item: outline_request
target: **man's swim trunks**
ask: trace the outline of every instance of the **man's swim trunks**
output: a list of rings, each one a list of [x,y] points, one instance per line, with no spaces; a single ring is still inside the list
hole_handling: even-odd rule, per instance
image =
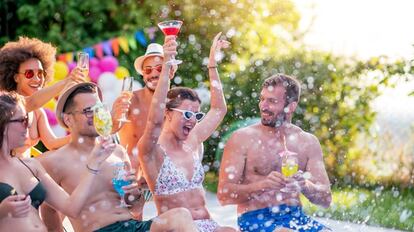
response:
[[[238,224],[241,231],[260,232],[271,232],[279,228],[287,228],[291,229],[295,231],[304,232],[315,232],[320,231],[323,229],[329,229],[305,214],[300,206],[288,206],[284,204],[279,206],[269,207],[247,212],[243,214],[238,217]]]

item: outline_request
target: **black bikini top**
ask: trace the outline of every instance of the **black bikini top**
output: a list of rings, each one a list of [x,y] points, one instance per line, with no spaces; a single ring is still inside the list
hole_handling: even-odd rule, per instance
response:
[[[29,195],[32,201],[31,203],[34,208],[38,209],[41,204],[42,204],[46,197],[46,191],[45,189],[38,178],[34,173],[23,161],[19,159],[19,160],[23,165],[27,167],[32,174],[38,181],[38,184],[26,195]],[[17,193],[15,189],[10,185],[9,184],[0,182],[0,202],[1,202],[6,198],[9,196],[13,195],[17,195]]]

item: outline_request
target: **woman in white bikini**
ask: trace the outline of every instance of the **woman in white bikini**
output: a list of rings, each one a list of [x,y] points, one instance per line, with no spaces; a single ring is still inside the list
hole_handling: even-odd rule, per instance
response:
[[[227,109],[221,83],[219,78],[215,56],[221,49],[230,45],[227,41],[219,40],[220,32],[214,39],[213,44],[210,50],[209,64],[208,68],[210,81],[211,103],[210,109],[206,115],[200,111],[201,101],[194,90],[181,87],[169,90],[169,84],[168,71],[171,67],[168,63],[172,55],[176,55],[176,42],[174,36],[167,36],[164,45],[164,59],[162,71],[150,107],[148,119],[144,133],[138,144],[139,160],[149,187],[153,193],[158,213],[162,213],[172,208],[183,207],[189,209],[200,232],[236,231],[229,227],[220,227],[211,217],[206,207],[205,194],[202,184],[204,177],[204,170],[201,162],[203,158],[203,143],[215,130],[225,116]]]

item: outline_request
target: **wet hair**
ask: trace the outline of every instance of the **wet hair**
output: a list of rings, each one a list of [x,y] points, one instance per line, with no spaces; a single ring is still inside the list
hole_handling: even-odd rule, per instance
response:
[[[265,79],[265,80],[262,85],[262,89],[265,88],[272,86],[273,87],[279,86],[283,86],[284,87],[286,91],[285,98],[285,106],[293,102],[299,102],[301,89],[300,91],[300,84],[298,80],[294,77],[283,74],[277,74]]]
[[[8,91],[16,91],[17,87],[17,84],[14,78],[15,75],[19,72],[19,68],[22,63],[28,60],[33,58],[38,59],[41,63],[45,72],[46,72],[45,79],[45,83],[49,81],[53,77],[54,73],[54,66],[55,62],[56,48],[52,45],[50,43],[46,43],[34,38],[20,37],[18,41],[9,42],[4,45],[0,50],[0,89]]]
[[[97,93],[97,90],[95,85],[91,83],[86,83],[83,85],[81,85],[74,90],[67,98],[62,110],[62,112],[67,113],[71,110],[75,103],[74,100],[75,96],[82,93]]]
[[[24,97],[20,95],[15,92],[12,92],[0,91],[0,149],[3,145],[4,134],[6,127],[6,126],[15,113],[18,105],[25,105],[25,101]]]
[[[167,109],[169,110],[173,108],[176,108],[181,105],[181,103],[185,100],[196,101],[200,103],[201,105],[201,101],[197,93],[193,90],[189,88],[185,87],[177,87],[170,89],[167,95],[168,100],[166,106]]]

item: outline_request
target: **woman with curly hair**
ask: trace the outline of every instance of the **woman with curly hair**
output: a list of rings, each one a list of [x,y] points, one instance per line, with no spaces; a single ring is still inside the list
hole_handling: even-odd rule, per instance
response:
[[[35,145],[41,140],[46,147],[50,150],[59,148],[70,141],[70,136],[59,138],[55,136],[50,127],[45,112],[40,107],[59,94],[65,87],[82,80],[83,75],[77,68],[70,74],[68,78],[58,82],[52,86],[44,88],[45,84],[53,77],[56,51],[55,47],[48,43],[45,43],[37,39],[24,37],[20,37],[18,41],[8,42],[0,49],[0,90],[9,91],[14,91],[26,97],[26,109],[29,113],[30,122],[29,129],[29,137],[26,141],[23,146],[14,150],[15,154],[19,154],[23,157],[29,156],[30,148]]]

